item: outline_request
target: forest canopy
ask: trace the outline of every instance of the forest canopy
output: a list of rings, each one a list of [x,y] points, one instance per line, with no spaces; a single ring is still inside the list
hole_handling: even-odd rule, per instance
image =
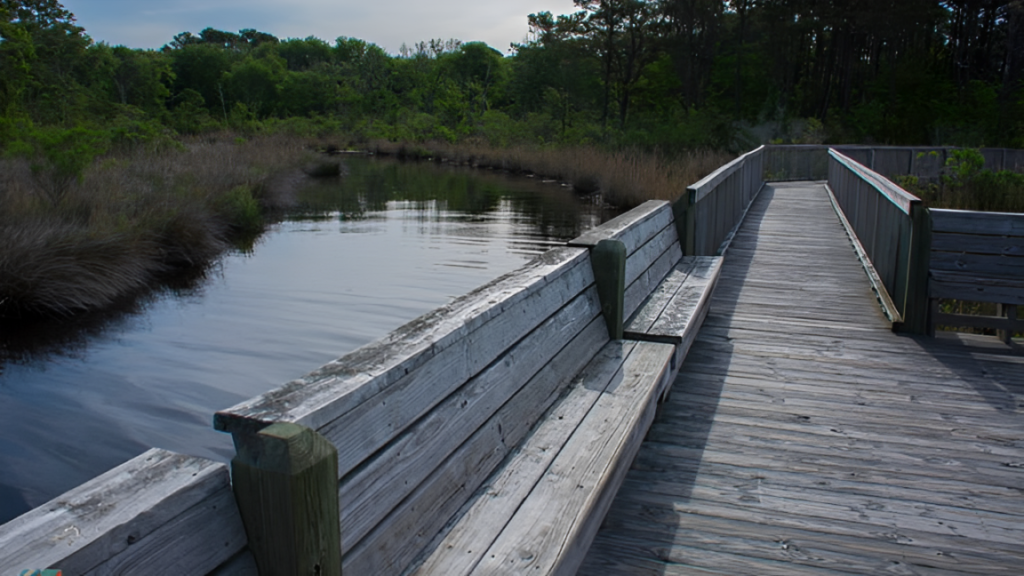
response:
[[[481,43],[437,40],[414,43],[393,55],[362,39],[279,38],[259,30],[181,32],[159,50],[138,50],[94,41],[57,0],[0,0],[0,145],[6,148],[30,132],[48,127],[104,131],[114,141],[142,141],[160,134],[195,134],[220,129],[261,130],[276,126],[347,133],[357,140],[454,141],[475,135],[498,145],[513,143],[632,145],[669,148],[711,147],[738,150],[766,141],[839,142],[1024,147],[1024,0],[864,0],[857,2],[833,0],[576,0],[574,14],[528,14],[529,37],[504,53]]]

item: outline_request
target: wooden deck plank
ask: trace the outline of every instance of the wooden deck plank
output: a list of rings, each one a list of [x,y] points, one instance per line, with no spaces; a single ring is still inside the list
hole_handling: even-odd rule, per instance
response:
[[[579,574],[1016,574],[1024,560],[1024,360],[1014,348],[989,337],[955,335],[932,339],[894,335],[824,191],[819,185],[783,183],[765,189],[752,207],[725,260],[710,312],[675,382],[672,395],[662,407]]]

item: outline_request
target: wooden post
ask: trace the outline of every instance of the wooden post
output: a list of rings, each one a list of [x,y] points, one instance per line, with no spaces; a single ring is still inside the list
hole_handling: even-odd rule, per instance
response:
[[[1007,321],[1011,328],[1004,330],[997,330],[997,338],[1007,344],[1011,344],[1014,332],[1012,326],[1016,325],[1017,317],[1017,306],[1015,305],[997,304],[997,310],[996,315],[998,316],[1007,318]]]
[[[911,206],[912,236],[904,315],[904,323],[893,326],[896,331],[922,335],[929,334],[929,297],[928,290],[932,229],[930,213],[920,202],[914,202]]]
[[[231,463],[233,487],[251,550],[261,576],[291,575],[304,576],[341,576],[341,555],[338,489],[338,452],[327,439],[312,430],[293,423],[279,422],[262,429],[258,433],[235,439],[237,454]]]
[[[608,327],[610,339],[623,339],[625,273],[626,251],[625,246],[621,241],[604,239],[598,242],[596,246],[591,249],[591,261],[602,309]]]
[[[685,256],[690,256],[695,255],[695,241],[696,237],[695,216],[695,208],[696,190],[688,188],[684,196],[676,200],[673,204],[673,209],[674,217],[681,249]]]

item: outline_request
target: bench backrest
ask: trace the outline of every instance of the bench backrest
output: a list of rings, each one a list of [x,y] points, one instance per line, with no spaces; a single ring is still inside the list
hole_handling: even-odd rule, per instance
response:
[[[403,570],[470,498],[555,401],[585,365],[609,339],[588,250],[601,239],[620,240],[626,248],[626,316],[634,311],[682,255],[668,202],[652,202],[600,226],[565,247],[553,249],[532,262],[396,330],[384,338],[327,365],[301,379],[215,415],[215,427],[243,438],[276,421],[294,422],[316,430],[338,448],[343,566],[354,573],[397,573]]]
[[[931,209],[932,235],[929,290],[931,298],[946,298],[1016,305],[1024,305],[1024,214],[1014,214]]]
[[[608,340],[587,249],[557,248],[516,270],[396,330],[384,338],[327,365],[301,379],[216,415],[215,427],[242,437],[274,421],[289,421],[313,428],[338,449],[343,565],[354,573],[396,573],[402,570],[457,511],[535,423],[584,365]]]
[[[627,256],[625,274],[624,317],[628,319],[682,257],[682,251],[671,204],[665,201],[650,200],[569,242],[569,246],[592,247],[602,240],[618,240],[624,244]]]
[[[152,448],[137,457],[0,526],[0,568],[3,574],[50,568],[60,569],[65,574],[88,575],[126,574],[206,574],[233,561],[252,567],[252,558],[246,549],[246,536],[232,492],[226,464]]]

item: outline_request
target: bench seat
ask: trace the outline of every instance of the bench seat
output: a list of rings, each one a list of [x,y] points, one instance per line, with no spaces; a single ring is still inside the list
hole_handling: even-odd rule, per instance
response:
[[[450,524],[425,560],[412,573],[417,575],[516,574],[575,574],[653,419],[657,405],[657,392],[668,384],[674,345],[617,340],[609,342],[572,383],[564,397],[542,418],[526,440],[491,477],[454,523]]]
[[[675,346],[672,368],[673,379],[677,373],[710,308],[711,297],[721,272],[723,257],[711,256],[687,256],[680,260],[625,324],[624,336],[629,339],[669,343]]]
[[[312,429],[336,448],[342,570],[358,574],[430,574],[491,573],[572,574],[582,560],[655,415],[659,398],[669,386],[681,360],[676,341],[637,341],[621,338],[623,323],[637,308],[654,309],[649,297],[668,275],[675,288],[662,305],[661,316],[667,318],[695,292],[695,303],[687,317],[700,322],[718,267],[709,260],[683,260],[671,205],[654,200],[596,228],[564,247],[553,249],[528,264],[295,381],[215,415],[215,428],[232,434],[240,447],[273,422],[291,422]],[[611,244],[616,257],[610,262],[594,255]],[[683,340],[694,330],[682,320]],[[253,551],[259,563],[263,550]]]

